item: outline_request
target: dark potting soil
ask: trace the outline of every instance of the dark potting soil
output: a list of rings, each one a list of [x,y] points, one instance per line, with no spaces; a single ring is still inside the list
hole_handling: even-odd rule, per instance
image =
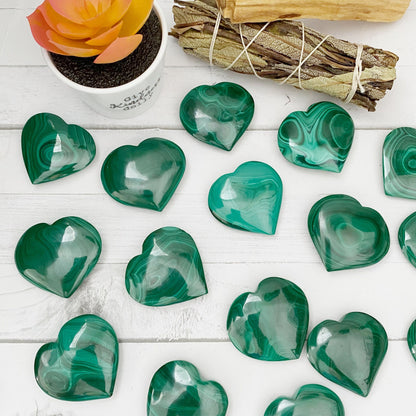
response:
[[[143,40],[135,51],[122,60],[111,64],[93,64],[95,57],[89,58],[83,58],[61,55],[50,53],[53,62],[58,70],[66,77],[75,82],[84,86],[98,88],[107,88],[119,86],[128,83],[144,73],[154,60],[160,48],[162,36],[161,25],[156,14],[153,10],[145,24],[138,33],[143,34]]]

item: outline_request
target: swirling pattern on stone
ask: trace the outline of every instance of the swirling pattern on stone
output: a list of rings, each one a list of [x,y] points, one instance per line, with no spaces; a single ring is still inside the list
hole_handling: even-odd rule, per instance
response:
[[[51,225],[44,223],[37,224],[28,229],[21,237],[15,249],[15,263],[21,275],[36,286],[66,298],[71,296],[94,267],[100,256],[102,244],[98,231],[88,222],[78,217],[65,217],[58,220]]]
[[[311,208],[308,218],[308,227],[310,236],[327,270],[332,271],[365,267],[379,262],[386,254],[389,248],[390,242],[389,232],[386,224],[378,212],[368,207],[364,207],[355,199],[347,195],[330,195],[321,199]]]
[[[407,335],[407,341],[409,349],[414,359],[416,360],[416,319],[415,322],[414,320],[409,328]]]
[[[252,161],[241,164],[233,173],[224,175],[217,179],[211,187],[209,192],[208,203],[211,213],[221,222],[233,228],[253,232],[275,234],[282,199],[283,185],[279,175],[271,166],[261,162]]]
[[[118,342],[115,332],[108,322],[95,315],[81,315],[67,322],[60,330],[57,341],[43,345],[37,353],[35,361],[35,375],[37,383],[43,391],[54,398],[70,401],[80,401],[107,398],[112,395],[116,378],[118,363]]]
[[[279,129],[278,136],[278,145],[284,157],[293,164],[307,168],[320,169],[335,172],[341,171],[348,155],[354,136],[354,125],[352,119],[348,113],[338,105],[328,102],[318,102],[309,107],[306,112],[298,111],[292,113],[284,120]]]
[[[149,388],[147,404],[147,416],[221,416],[225,416],[228,406],[228,399],[225,391],[219,383],[212,381],[202,381],[199,373],[196,367],[187,361],[172,361],[162,366],[154,375]]]
[[[207,289],[203,267],[199,252],[192,237],[184,231],[175,227],[164,227],[153,232],[147,237],[143,244],[142,254],[131,259],[127,267],[125,279],[126,288],[131,297],[138,302],[150,306],[164,306],[186,301],[207,294]]]
[[[220,148],[226,150],[231,150],[247,128],[251,121],[254,113],[254,101],[250,93],[238,84],[227,82],[223,82],[215,85],[201,85],[192,89],[185,97],[182,102],[180,108],[180,119],[185,129],[194,137],[203,142]]]
[[[401,225],[398,232],[398,238],[401,249],[403,253],[410,263],[416,268],[416,212],[414,212],[405,219]]]
[[[179,146],[169,140],[158,138],[150,138],[143,141],[137,146],[124,145],[116,149],[109,154],[103,164],[101,172],[101,181],[106,192],[114,199],[122,204],[144,208],[158,211],[162,211],[173,195],[183,175],[186,163],[184,154]]]
[[[286,397],[280,397],[273,401],[266,410],[264,416],[344,416],[345,414],[343,404],[337,395],[329,389],[321,385],[313,384],[309,384],[301,387],[296,393],[294,398]]]
[[[314,328],[309,335],[307,344],[308,358],[314,368],[323,376],[337,384],[365,397],[368,395],[377,373],[386,353],[388,345],[387,335],[382,325],[375,319],[369,315],[359,312],[353,312],[344,316],[339,322],[331,320],[323,321]]]
[[[227,321],[228,334],[231,341],[238,350],[248,356],[259,360],[272,361],[290,360],[299,358],[307,335],[309,316],[308,302],[302,290],[292,282],[281,278],[271,277],[262,281],[254,293],[248,292],[237,297],[230,308]]]
[[[383,164],[384,186],[385,194],[396,197],[416,199],[416,129],[407,127],[393,129],[386,137],[383,147]]]
[[[30,179],[33,184],[38,184],[56,180],[81,170],[90,164],[94,158],[96,153],[96,149],[94,141],[89,132],[79,126],[65,123],[65,121],[56,115],[48,113],[40,113],[31,117],[26,123],[22,131],[21,143],[24,162]]]

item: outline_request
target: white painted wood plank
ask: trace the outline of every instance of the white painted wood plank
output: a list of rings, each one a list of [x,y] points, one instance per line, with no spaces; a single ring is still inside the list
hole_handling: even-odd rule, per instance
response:
[[[322,384],[336,392],[343,402],[347,416],[384,416],[401,414],[406,415],[413,414],[414,400],[414,383],[416,379],[416,366],[408,350],[405,342],[392,342],[369,396],[365,399],[328,381],[317,373],[308,362],[304,353],[299,360],[273,363],[254,360],[242,355],[230,343],[122,344],[120,350],[120,364],[113,398],[79,403],[58,401],[44,394],[36,384],[33,375],[33,361],[40,344],[0,344],[0,389],[2,393],[2,416],[89,416],[94,415],[111,416],[115,414],[132,415],[145,415],[148,388],[154,372],[163,364],[174,359],[185,359],[197,366],[205,379],[213,379],[221,383],[227,393],[229,400],[228,416],[245,416],[262,415],[270,402],[280,395],[291,396],[302,384],[313,383]]]
[[[229,308],[236,297],[247,291],[254,291],[262,279],[273,276],[289,279],[301,287],[308,298],[310,310],[310,329],[325,319],[339,319],[348,312],[357,311],[369,313],[383,324],[390,339],[405,339],[409,326],[415,318],[414,295],[416,288],[415,270],[408,264],[384,264],[377,268],[360,269],[350,273],[327,274],[320,263],[240,264],[204,264],[209,294],[185,303],[159,308],[146,307],[133,301],[125,290],[124,279],[127,260],[121,264],[99,264],[71,298],[66,300],[35,287],[19,275],[14,265],[0,265],[0,341],[41,341],[54,339],[56,328],[75,316],[86,313],[95,313],[112,322],[121,340],[141,341],[227,340],[226,323]],[[138,252],[138,248],[130,247],[131,257]]]
[[[126,128],[181,128],[178,115],[180,102],[189,90],[198,85],[227,81],[239,83],[253,94],[256,105],[255,119],[251,125],[251,129],[275,129],[289,112],[305,109],[314,102],[325,100],[333,101],[326,95],[308,91],[302,91],[286,85],[281,86],[270,80],[259,80],[250,75],[243,75],[206,67],[199,67],[186,71],[186,76],[183,68],[165,68],[161,95],[155,105],[143,115],[127,120],[112,120],[99,115],[85,105],[74,92],[64,85],[45,67],[0,67],[0,91],[2,91],[2,100],[0,106],[0,127],[21,127],[27,119],[36,112],[48,111],[59,112],[62,116],[86,127],[105,128],[113,127]],[[380,103],[375,113],[370,113],[351,104],[345,106],[354,119],[357,128],[371,128],[382,129],[408,125],[415,126],[416,121],[413,109],[416,105],[416,84],[412,81],[416,67],[399,67],[398,77],[394,87]],[[343,103],[335,99],[338,104]]]

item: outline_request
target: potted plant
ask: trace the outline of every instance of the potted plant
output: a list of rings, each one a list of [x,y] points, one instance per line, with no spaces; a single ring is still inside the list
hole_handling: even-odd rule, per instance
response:
[[[28,18],[34,40],[43,48],[44,57],[49,67],[59,79],[79,93],[84,101],[98,112],[108,117],[121,118],[133,117],[143,112],[151,106],[160,90],[160,84],[167,42],[167,25],[160,7],[151,0],[45,0]]]

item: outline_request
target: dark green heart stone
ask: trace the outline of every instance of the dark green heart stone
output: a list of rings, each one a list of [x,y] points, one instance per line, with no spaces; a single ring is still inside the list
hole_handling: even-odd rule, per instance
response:
[[[279,129],[278,136],[278,145],[284,157],[289,161],[296,165],[308,168],[325,170],[335,172],[341,171],[348,155],[354,136],[354,125],[352,119],[348,113],[338,105],[328,102],[318,102],[309,107],[306,112],[297,111],[292,113],[284,120]]]
[[[228,405],[228,399],[226,393],[220,384],[212,381],[202,381],[196,367],[190,363],[185,361],[171,361],[160,368],[154,375],[149,388],[147,406],[147,416],[225,416]]]
[[[416,267],[416,211],[404,220],[399,229],[398,236],[399,243],[402,251],[405,256],[414,267]]]
[[[295,398],[283,397],[278,398],[270,404],[265,413],[264,416],[344,416],[344,408],[341,401],[337,395],[329,389],[323,386],[315,384],[309,384],[301,387],[296,393]]]
[[[40,113],[31,117],[26,123],[23,129],[21,143],[24,162],[30,179],[33,184],[38,184],[55,180],[64,177],[81,170],[88,166],[94,158],[96,153],[96,149],[94,141],[91,135],[84,129],[76,125],[68,125],[59,117],[53,114],[47,113]]]
[[[254,113],[254,101],[250,93],[238,84],[227,82],[223,82],[212,86],[206,85],[202,85],[193,89],[186,95],[181,104],[180,109],[180,119],[185,129],[194,137],[203,142],[220,148],[226,150],[231,150],[235,144],[240,138],[247,128],[251,121]]]
[[[308,358],[314,368],[323,376],[337,384],[365,397],[368,395],[377,373],[386,353],[388,345],[387,335],[382,325],[371,316],[360,312],[353,312],[344,316],[340,322],[329,320],[324,321],[316,326],[309,335],[307,344]]]
[[[63,217],[51,225],[44,223],[37,224],[28,229],[21,237],[15,250],[15,263],[21,275],[36,286],[66,298],[71,296],[97,263],[101,252],[102,243],[98,232],[89,222],[77,217]]]
[[[118,364],[118,343],[116,335],[113,329],[106,321],[95,315],[81,315],[67,322],[60,330],[57,341],[43,345],[37,353],[35,361],[35,373],[36,381],[43,391],[54,398],[70,401],[80,401],[107,398],[112,395],[116,377]]]
[[[164,227],[153,232],[147,237],[143,244],[142,254],[131,259],[127,267],[125,280],[126,288],[131,297],[138,302],[150,306],[164,306],[186,301],[206,294],[207,290],[202,262],[196,245],[191,236],[181,229],[174,227]]]
[[[307,335],[309,316],[308,302],[302,290],[292,282],[281,278],[272,277],[262,281],[254,293],[248,292],[241,295],[234,301],[229,311],[227,322],[227,327],[230,340],[239,351],[248,356],[259,360],[272,361],[290,360],[299,358]]]
[[[407,335],[407,340],[408,346],[413,357],[416,361],[416,319],[411,325],[409,328]]]
[[[355,199],[349,196],[340,194],[327,196],[316,202],[310,211],[308,218],[308,227],[311,238],[327,270],[332,271],[365,267],[376,263],[384,257],[389,249],[390,241],[389,232],[386,224],[378,212],[368,207],[364,207]]]
[[[386,195],[404,198],[416,199],[416,129],[407,127],[393,129],[386,137],[383,147],[383,160],[384,188]]]
[[[217,179],[211,187],[209,192],[208,203],[211,213],[221,222],[233,228],[253,232],[269,234],[275,234],[282,198],[283,186],[280,177],[274,169],[265,163],[252,161],[244,163],[237,168],[233,173],[224,175]]]
[[[101,180],[105,190],[111,197],[122,204],[155,210],[162,211],[169,201],[177,187],[184,173],[186,161],[185,156],[179,146],[169,140],[158,138],[150,138],[143,141],[137,146],[124,145],[116,149],[108,155],[102,167],[101,174]]]

